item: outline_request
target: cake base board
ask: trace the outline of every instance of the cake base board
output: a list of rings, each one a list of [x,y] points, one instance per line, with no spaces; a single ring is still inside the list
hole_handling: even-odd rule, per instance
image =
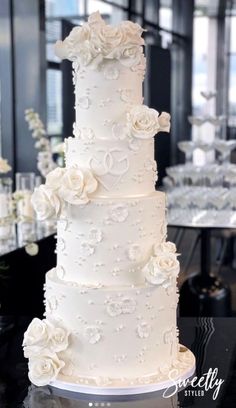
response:
[[[129,383],[120,381],[116,384],[114,381],[104,385],[97,385],[94,379],[82,378],[81,377],[80,382],[73,383],[63,379],[56,380],[50,383],[50,386],[56,388],[68,391],[85,394],[98,395],[131,395],[149,393],[166,389],[172,386],[173,388],[173,380],[169,378],[169,372],[162,375],[161,380],[159,375],[154,375],[141,377],[133,381],[129,380]],[[194,374],[195,370],[195,358],[192,352],[184,346],[180,346],[180,350],[178,358],[179,361],[179,365],[175,365],[172,369],[176,371],[172,377],[177,382],[186,380]]]

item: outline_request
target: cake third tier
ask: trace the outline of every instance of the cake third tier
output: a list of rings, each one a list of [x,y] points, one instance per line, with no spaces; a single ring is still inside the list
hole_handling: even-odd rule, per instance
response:
[[[165,206],[165,193],[156,192],[151,195],[143,197],[133,197],[118,199],[93,199],[87,204],[83,206],[68,206],[67,211],[67,219],[58,221],[57,256],[57,273],[59,278],[65,280],[87,285],[101,285],[107,286],[144,284],[142,269],[152,254],[154,245],[165,241],[166,235]]]

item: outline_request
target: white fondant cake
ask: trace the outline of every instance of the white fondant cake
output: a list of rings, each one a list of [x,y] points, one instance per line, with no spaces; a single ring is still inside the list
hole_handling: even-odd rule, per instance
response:
[[[178,299],[176,280],[179,270],[175,245],[166,241],[165,194],[155,191],[156,171],[153,137],[160,131],[169,131],[170,123],[169,114],[155,111],[142,104],[142,83],[145,67],[145,60],[142,49],[143,42],[141,26],[130,22],[123,22],[117,27],[107,26],[98,13],[94,13],[83,26],[74,28],[68,37],[56,45],[57,54],[72,61],[74,72],[76,120],[74,127],[74,136],[66,140],[66,167],[54,170],[46,177],[46,183],[35,190],[32,201],[39,219],[58,216],[57,251],[57,267],[47,273],[45,289],[46,319],[34,319],[25,334],[23,343],[25,355],[29,360],[29,377],[35,385],[48,384],[56,379],[81,384],[90,381],[99,386],[147,382],[154,375],[160,379],[172,368],[178,366],[179,358],[178,333],[176,327],[176,310]]]

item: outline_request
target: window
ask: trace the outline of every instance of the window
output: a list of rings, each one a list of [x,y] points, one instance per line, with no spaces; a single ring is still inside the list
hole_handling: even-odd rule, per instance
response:
[[[201,115],[202,113],[203,106],[205,102],[200,93],[202,91],[208,90],[208,80],[207,76],[208,64],[207,58],[208,44],[208,17],[204,16],[194,16],[193,35],[193,76],[192,97],[193,115]]]
[[[159,16],[159,23],[160,27],[171,31],[172,29],[172,0],[168,1],[165,0],[160,2]],[[162,39],[162,48],[166,48],[171,44],[172,40],[172,34],[167,32],[162,31],[161,35]]]
[[[47,129],[48,135],[62,135],[62,75],[60,70],[48,69],[47,72]]]
[[[228,125],[232,127],[236,127],[236,18],[235,16],[231,16],[230,21],[230,34],[229,57],[229,78],[228,101],[228,114],[229,116],[228,121]]]

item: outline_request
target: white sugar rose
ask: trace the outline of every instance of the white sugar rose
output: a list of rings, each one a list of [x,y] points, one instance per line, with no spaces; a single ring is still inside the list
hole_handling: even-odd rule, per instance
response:
[[[111,58],[119,58],[119,48],[123,41],[123,34],[122,30],[118,27],[114,27],[109,25],[98,25],[95,27],[95,31],[93,39],[93,44],[97,47],[95,48],[99,49],[102,54],[105,58],[113,59]]]
[[[82,46],[79,52],[79,58],[83,66],[86,66],[90,64],[93,58],[93,55],[89,46]]]
[[[154,255],[157,255],[164,252],[171,253],[176,253],[176,248],[175,244],[169,241],[165,242],[163,242],[159,244],[154,245],[153,249],[154,251]]]
[[[59,59],[64,59],[68,58],[68,47],[66,43],[60,40],[57,40],[54,46],[54,51],[57,57],[61,58]]]
[[[159,128],[158,117],[159,113],[155,110],[148,107],[144,105],[138,105],[133,107],[127,115],[127,125],[130,135],[142,139],[148,139],[153,137],[157,132]]]
[[[120,55],[120,60],[121,64],[126,66],[127,67],[132,67],[138,65],[141,61],[142,56],[143,54],[142,47],[138,46],[134,46],[129,44],[121,48]]]
[[[140,56],[138,58],[137,64],[136,62],[131,68],[132,71],[137,72],[142,75],[143,79],[144,78],[146,66],[146,59],[144,55],[142,54],[144,53],[140,53]]]
[[[63,59],[67,58],[72,61],[74,60],[76,56],[79,56],[83,47],[87,47],[88,49],[88,43],[90,39],[91,35],[91,31],[89,25],[85,24],[81,27],[74,27],[68,37],[63,41],[57,41],[55,45],[55,52],[58,57],[62,59]]]
[[[50,327],[47,323],[46,320],[41,320],[37,318],[34,318],[30,324],[26,332],[25,332],[23,341],[24,353],[25,357],[28,358],[32,355],[37,353],[40,349],[44,348],[48,345],[50,336]]]
[[[61,328],[54,328],[51,334],[50,341],[50,346],[53,352],[58,352],[66,350],[68,346],[68,340],[69,334],[65,329]]]
[[[41,185],[37,188],[35,188],[34,193],[33,193],[31,198],[31,202],[39,220],[45,220],[49,218],[58,217],[60,214],[62,206],[61,202],[57,195],[50,189],[45,185]]]
[[[123,33],[123,37],[125,42],[130,44],[133,45],[144,45],[144,40],[141,36],[144,30],[142,28],[139,24],[131,22],[132,21],[124,21],[120,23],[120,28]]]
[[[29,359],[29,378],[32,383],[38,386],[43,386],[48,384],[52,381],[55,380],[60,371],[65,365],[64,361],[59,359],[56,354],[51,354],[43,355]]]
[[[166,112],[162,112],[159,117],[158,119],[159,125],[159,132],[169,132],[170,130],[170,114]]]
[[[54,170],[47,174],[46,179],[46,186],[50,188],[51,190],[55,191],[59,189],[61,185],[61,181],[63,176],[64,175],[66,170],[65,168],[58,167],[54,169]]]
[[[93,13],[89,16],[88,21],[89,26],[92,27],[99,25],[105,25],[105,21],[102,18],[99,12],[100,11],[97,11]]]
[[[11,170],[11,166],[8,164],[7,160],[0,157],[0,173],[6,173],[10,171]]]
[[[77,205],[78,204],[86,204],[89,200],[89,195],[96,191],[97,187],[97,182],[91,172],[87,169],[83,170],[76,167],[71,167],[73,168],[67,169],[61,181],[61,187],[59,190],[59,194],[62,199],[71,204]]]
[[[159,269],[156,260],[156,258],[152,257],[151,258],[148,263],[144,266],[143,271],[146,280],[150,283],[156,285],[162,285],[168,278],[164,272]]]
[[[179,269],[179,263],[175,254],[171,253],[164,253],[162,254],[157,256],[156,259],[156,264],[159,269],[164,272],[174,274],[172,275],[177,276]]]
[[[91,31],[90,27],[88,23],[84,23],[82,26],[74,27],[67,38],[67,41],[74,44],[72,45],[75,47],[80,45],[86,41],[90,40],[91,36]]]
[[[146,280],[150,283],[156,285],[161,285],[165,288],[168,288],[171,284],[172,278],[176,278],[178,274],[179,270],[179,262],[174,254],[168,254],[164,253],[155,257],[151,257],[148,263],[144,266],[143,270]]]

